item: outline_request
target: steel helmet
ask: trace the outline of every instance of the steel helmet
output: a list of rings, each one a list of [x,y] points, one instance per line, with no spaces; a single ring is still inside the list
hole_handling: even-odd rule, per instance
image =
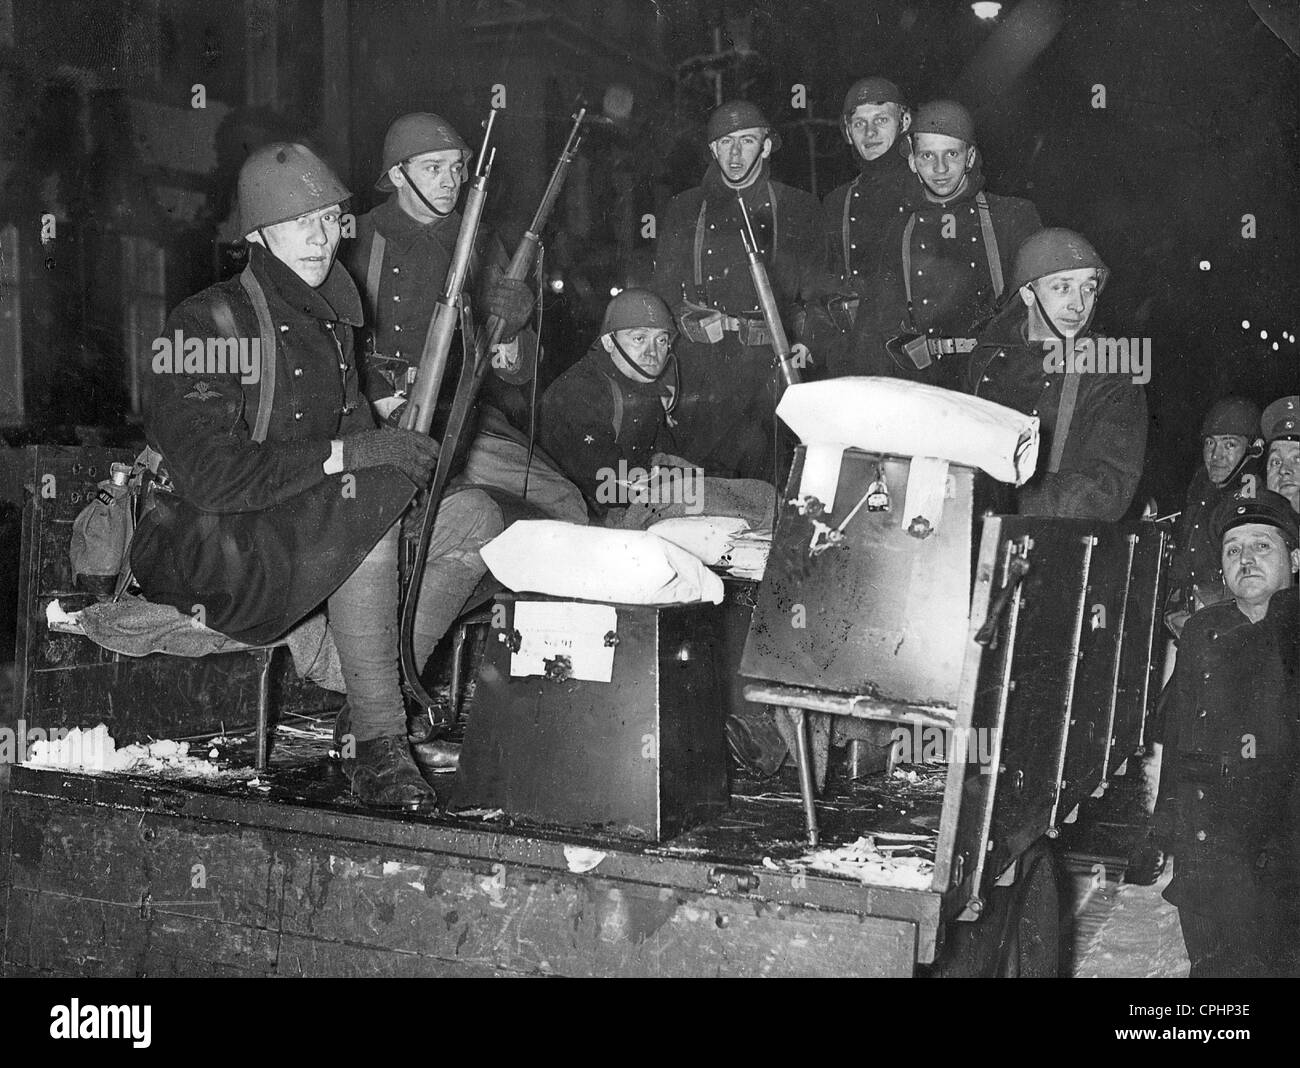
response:
[[[879,77],[867,77],[854,82],[845,96],[842,112],[843,118],[850,118],[857,107],[866,104],[896,103],[901,107],[905,106],[901,90],[892,81]]]
[[[1300,396],[1288,396],[1271,402],[1264,411],[1260,425],[1264,437],[1269,444],[1277,440],[1300,440]]]
[[[975,124],[969,111],[961,104],[951,100],[937,100],[921,105],[914,117],[909,134],[913,135],[926,133],[946,135],[965,142],[969,146],[976,146]]]
[[[710,113],[706,129],[706,141],[711,144],[722,137],[738,130],[759,127],[766,129],[774,152],[782,146],[781,137],[757,105],[746,101],[732,101],[719,106]]]
[[[648,327],[667,330],[672,334],[676,334],[676,325],[672,315],[665,303],[650,290],[641,288],[629,288],[616,295],[607,306],[600,330],[601,336],[622,330]]]
[[[1109,270],[1091,244],[1080,234],[1064,228],[1044,228],[1026,238],[1017,251],[1008,292],[1012,292],[1033,281],[1048,275],[1064,271],[1093,268],[1098,271],[1098,292],[1104,289]]]
[[[1201,438],[1218,435],[1239,435],[1250,440],[1259,436],[1260,410],[1256,404],[1244,398],[1236,397],[1228,397],[1220,400],[1211,407],[1204,417],[1201,428]]]
[[[347,200],[352,195],[326,163],[311,150],[298,143],[274,142],[254,150],[244,162],[238,177],[238,192],[240,233],[244,235]]]
[[[447,120],[433,113],[411,113],[397,118],[390,126],[384,139],[382,171],[375,188],[391,193],[395,188],[388,176],[388,171],[394,166],[422,153],[456,149],[462,152],[462,160],[467,161],[473,152]]]

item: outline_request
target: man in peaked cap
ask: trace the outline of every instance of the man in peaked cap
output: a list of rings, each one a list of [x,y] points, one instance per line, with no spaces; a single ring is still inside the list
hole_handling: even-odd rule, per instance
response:
[[[1184,629],[1169,694],[1160,788],[1153,824],[1154,844],[1174,857],[1174,876],[1163,896],[1177,907],[1193,976],[1296,976],[1300,926],[1300,698],[1295,577],[1300,565],[1298,518],[1284,497],[1264,489],[1255,498],[1222,500],[1215,517],[1224,576],[1231,598],[1192,615]]]
[[[962,379],[961,368],[973,346],[973,330],[991,315],[1004,295],[1016,249],[1042,225],[1035,207],[1029,200],[987,193],[973,119],[963,106],[948,99],[924,104],[899,142],[915,181],[913,209],[895,219],[883,243],[876,290],[871,308],[860,307],[851,357],[851,373],[892,375],[955,388]]]
[[[1265,409],[1261,421],[1261,429],[1267,444],[1265,467],[1268,488],[1286,498],[1294,509],[1300,512],[1300,396],[1288,396],[1273,402]]]
[[[398,675],[397,523],[418,488],[428,484],[438,451],[429,437],[377,424],[360,390],[352,335],[363,319],[357,288],[335,258],[341,235],[340,204],[351,195],[323,161],[300,144],[274,143],[252,152],[238,176],[241,229],[250,243],[248,265],[239,277],[211,286],[174,308],[156,347],[175,338],[228,338],[256,347],[259,358],[251,368],[200,367],[155,359],[145,431],[175,489],[155,496],[132,541],[131,564],[148,600],[169,604],[223,634],[250,644],[271,643],[325,605],[345,680],[352,722],[341,754],[355,794],[366,805],[408,809],[429,808],[437,800],[413,760]],[[416,648],[426,656],[486,570],[477,550],[501,530],[499,512],[487,496],[471,489],[448,498],[440,509],[420,590]]]
[[[701,185],[673,198],[659,227],[653,288],[673,311],[682,334],[676,345],[682,391],[674,428],[661,444],[664,451],[689,457],[702,465],[709,476],[772,479],[775,358],[760,311],[741,236],[740,197],[746,204],[788,334],[799,302],[810,297],[825,262],[819,207],[815,197],[771,179],[769,157],[781,145],[780,137],[762,111],[752,103],[737,101],[718,106],[709,116],[706,131],[712,161]],[[795,345],[795,363],[806,364],[807,350]]]
[[[1206,414],[1201,426],[1202,462],[1191,482],[1176,532],[1176,548],[1170,569],[1166,622],[1177,636],[1188,615],[1207,605],[1226,598],[1220,561],[1220,546],[1213,520],[1217,508],[1226,497],[1250,498],[1264,486],[1258,406],[1243,397],[1227,397],[1215,403]]]
[[[431,113],[411,113],[394,119],[384,139],[382,168],[374,187],[392,195],[357,220],[356,239],[345,243],[339,256],[363,293],[366,312],[365,390],[379,419],[394,422],[400,419],[455,249],[462,218],[457,209],[473,151],[446,119]],[[506,323],[502,343],[491,356],[493,373],[485,380],[464,472],[469,481],[491,488],[509,511],[524,488],[527,467],[528,502],[554,518],[581,523],[586,518],[580,496],[543,456],[530,455],[526,429],[529,425],[524,390],[536,367],[537,336],[530,323],[535,298],[528,282],[503,277],[509,259],[499,238],[481,225],[463,293],[481,327],[492,314]],[[431,433],[442,436],[459,372],[461,345],[453,344]]]
[[[858,176],[833,190],[823,202],[829,272],[835,283],[835,293],[827,303],[831,318],[843,336],[832,338],[826,361],[830,374],[852,373],[852,365],[844,362],[852,328],[861,301],[872,293],[885,238],[900,216],[910,212],[920,189],[903,156],[895,150],[899,138],[909,130],[912,117],[899,86],[879,76],[856,80],[845,95],[841,115],[841,133],[851,149]]]

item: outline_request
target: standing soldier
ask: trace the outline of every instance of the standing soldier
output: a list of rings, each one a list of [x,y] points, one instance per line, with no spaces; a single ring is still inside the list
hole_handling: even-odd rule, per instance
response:
[[[1300,396],[1288,396],[1273,402],[1265,409],[1261,421],[1261,429],[1267,444],[1267,453],[1265,465],[1267,488],[1280,494],[1288,500],[1293,510],[1300,512]]]
[[[1295,574],[1300,565],[1296,514],[1281,496],[1263,489],[1255,498],[1223,500],[1215,517],[1223,571],[1230,598],[1193,615],[1184,627],[1177,664],[1170,687],[1159,796],[1153,821],[1154,844],[1174,857],[1174,876],[1163,896],[1177,907],[1194,977],[1296,976],[1300,930],[1300,825],[1300,711]]]
[[[870,77],[855,82],[847,92],[842,109],[841,128],[845,140],[851,147],[859,174],[851,181],[836,188],[824,199],[823,210],[830,274],[835,278],[837,292],[829,302],[830,316],[844,337],[833,337],[829,346],[812,345],[817,352],[826,346],[828,370],[834,375],[859,373],[846,352],[859,306],[870,303],[886,235],[895,230],[900,217],[911,211],[920,190],[904,156],[894,149],[900,136],[910,128],[911,117],[898,86],[884,78]]]
[[[748,267],[738,197],[745,201],[783,316],[792,316],[797,301],[810,295],[825,262],[819,204],[810,194],[771,180],[769,156],[781,146],[780,136],[756,105],[741,101],[720,105],[708,117],[707,136],[713,160],[701,185],[673,198],[660,229],[653,288],[674,312],[681,332],[676,348],[683,387],[676,428],[662,444],[665,451],[692,458],[711,476],[772,479],[775,358]],[[797,366],[807,363],[808,349],[799,343],[791,350]]]
[[[1016,253],[1010,282],[1015,294],[982,334],[968,365],[968,391],[1040,419],[1048,460],[1018,494],[1020,514],[1118,521],[1129,507],[1142,472],[1148,427],[1144,387],[1125,374],[1078,371],[1062,359],[1064,348],[1087,342],[1096,302],[1110,272],[1085,237],[1065,229],[1043,229],[1026,240]]]
[[[369,335],[365,389],[380,420],[397,421],[418,369],[422,351],[455,248],[462,218],[457,206],[472,151],[447,121],[435,114],[415,113],[399,117],[390,126],[384,141],[383,168],[375,188],[395,194],[357,220],[357,237],[342,250],[341,259],[364,294]],[[536,366],[537,337],[529,325],[534,299],[528,283],[503,276],[508,259],[500,241],[481,227],[464,293],[479,315],[478,326],[493,314],[506,324],[501,345],[490,355],[497,380],[487,378],[474,439],[466,460],[465,475],[470,481],[521,495],[528,458],[528,441],[497,407],[513,407],[509,387],[529,383]],[[528,480],[528,499],[556,518],[586,522],[580,495],[540,457],[534,456]],[[445,387],[431,433],[441,436],[453,390]],[[459,353],[454,346],[444,382],[456,382]]]
[[[1188,616],[1208,604],[1218,603],[1226,597],[1220,560],[1220,549],[1212,523],[1216,509],[1226,497],[1254,497],[1263,486],[1258,406],[1245,398],[1231,397],[1218,401],[1205,416],[1201,429],[1203,463],[1193,478],[1177,528],[1175,553],[1170,568],[1166,621],[1177,637]]]
[[[174,606],[223,634],[254,645],[274,641],[325,603],[347,690],[354,746],[344,746],[344,766],[356,795],[368,805],[422,808],[435,802],[413,759],[398,675],[398,525],[418,486],[428,484],[438,449],[427,436],[377,424],[359,389],[352,334],[362,319],[357,287],[334,259],[341,234],[340,203],[351,195],[323,162],[299,143],[273,143],[255,151],[242,167],[238,182],[241,231],[250,243],[248,265],[239,277],[214,285],[183,302],[170,314],[162,341],[210,339],[236,339],[260,355],[252,367],[185,370],[156,363],[145,427],[150,446],[159,452],[175,492],[156,494],[133,539],[130,562],[147,599]],[[470,490],[448,497],[438,514],[422,579],[416,625],[416,653],[427,656],[486,571],[478,550],[501,529],[498,511],[486,494]]]
[[[991,315],[1005,291],[1005,281],[1018,246],[1042,225],[1035,206],[1027,200],[987,193],[970,112],[954,101],[941,100],[922,105],[901,146],[921,186],[915,209],[898,219],[884,241],[873,306],[860,308],[852,355],[856,373],[890,375],[956,388],[963,375],[951,366],[973,349],[972,330]]]

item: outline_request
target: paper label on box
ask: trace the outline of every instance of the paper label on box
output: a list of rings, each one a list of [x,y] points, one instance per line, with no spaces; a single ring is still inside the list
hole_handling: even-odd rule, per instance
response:
[[[607,636],[617,631],[617,613],[614,606],[567,602],[520,601],[515,603],[514,628],[520,635],[520,648],[512,654],[510,672],[513,677],[534,676],[555,676],[562,671],[563,677],[596,682],[611,682],[615,646],[608,643]]]

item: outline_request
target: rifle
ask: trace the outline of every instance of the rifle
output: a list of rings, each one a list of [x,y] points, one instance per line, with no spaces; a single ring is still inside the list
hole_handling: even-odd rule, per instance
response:
[[[412,576],[404,595],[402,613],[402,670],[410,693],[421,705],[432,722],[434,707],[431,699],[420,685],[410,637],[414,623],[414,606],[419,593],[415,576],[422,572],[427,554],[428,543],[439,502],[461,450],[461,444],[471,420],[477,395],[491,363],[491,349],[500,342],[505,323],[495,316],[489,316],[484,328],[475,335],[472,348],[466,353],[441,445],[441,449],[422,524]],[[506,277],[523,280],[531,271],[541,243],[540,235],[560,195],[570,167],[576,158],[581,139],[581,126],[587,112],[585,107],[578,110],[564,148],[529,227],[521,239],[507,268]],[[439,376],[447,361],[444,354]],[[464,217],[469,220],[469,203]],[[412,402],[418,396],[413,389]],[[463,223],[461,237],[466,233]],[[420,376],[425,372],[422,362]]]
[[[461,315],[462,293],[486,201],[486,186],[495,153],[488,148],[497,111],[493,108],[487,122],[450,266],[423,349],[417,374],[401,422],[402,428],[427,434],[430,430],[455,331]],[[421,685],[413,647],[415,611],[438,499],[446,482],[444,467],[449,439],[445,434],[433,486],[429,493],[414,550],[406,560],[409,564],[402,592],[399,643],[402,676],[408,693],[432,718],[433,701]]]
[[[791,358],[791,347],[782,323],[771,284],[742,195],[738,192],[737,197],[742,219],[741,234],[748,260],[751,276],[759,299],[761,311],[772,339],[772,345],[785,386],[799,384],[801,378]]]
[[[488,146],[497,112],[494,108],[488,120],[473,179],[466,197],[465,209],[443,291],[435,307],[434,317],[424,343],[417,375],[401,420],[401,427],[427,434],[430,429],[453,338],[459,319],[459,307],[486,199],[486,185],[495,151],[488,153]]]

